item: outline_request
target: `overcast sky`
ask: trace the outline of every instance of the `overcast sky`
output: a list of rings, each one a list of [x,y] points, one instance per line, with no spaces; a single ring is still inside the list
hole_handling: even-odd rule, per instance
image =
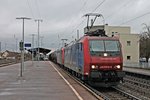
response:
[[[141,23],[146,23],[148,26],[150,23],[150,1],[148,0],[0,0],[0,41],[2,46],[2,50],[8,49],[10,50],[14,50],[15,52],[16,48],[15,46],[16,44],[16,40],[19,42],[22,38],[22,20],[18,20],[15,18],[20,17],[26,17],[33,18],[30,20],[25,20],[25,42],[31,42],[31,34],[35,34],[35,42],[34,44],[36,47],[37,43],[37,23],[33,20],[37,19],[41,19],[44,21],[40,23],[40,36],[44,38],[41,38],[42,40],[42,44],[41,41],[40,40],[40,44],[41,46],[41,43],[43,47],[52,49],[53,48],[58,48],[61,42],[60,40],[66,38],[64,39],[68,39],[68,43],[76,38],[76,30],[79,29],[81,37],[83,34],[83,29],[86,25],[86,18],[82,17],[84,14],[93,12],[102,14],[103,15],[105,19],[105,23],[108,23],[108,25],[119,26],[130,26],[131,28],[132,33],[139,33],[141,32],[143,27]],[[99,23],[102,24],[102,19],[99,19]]]

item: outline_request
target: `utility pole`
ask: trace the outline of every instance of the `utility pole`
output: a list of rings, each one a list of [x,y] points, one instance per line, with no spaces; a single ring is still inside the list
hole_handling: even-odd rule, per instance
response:
[[[18,49],[18,45],[17,47],[18,43],[18,37],[17,39],[15,35],[14,34],[15,44],[16,42],[15,47],[17,53]]]
[[[23,44],[22,47],[23,45],[23,50],[21,50],[21,64],[20,73],[20,77],[22,77],[23,76],[22,71],[23,73],[24,63],[24,20],[27,19],[25,20],[30,20],[31,18],[24,17],[20,17],[15,19],[19,19],[23,20],[22,33],[22,40]]]
[[[5,43],[5,52],[7,48],[7,43]]]
[[[39,55],[40,57],[39,48],[39,38],[40,34],[39,36],[40,32],[40,28],[39,30],[40,24],[40,22],[44,21],[42,19],[38,19],[34,21],[38,23],[38,63],[39,61]]]
[[[16,37],[15,41],[16,39],[16,53],[18,50],[18,39]]]
[[[43,45],[43,40],[44,36],[42,36],[40,37],[41,41],[41,48]]]
[[[0,53],[1,51],[1,41],[0,43]]]
[[[33,65],[34,57],[34,49],[33,51],[34,47],[34,38],[35,34],[32,34],[32,63]]]
[[[77,41],[79,38],[79,30],[77,30]]]

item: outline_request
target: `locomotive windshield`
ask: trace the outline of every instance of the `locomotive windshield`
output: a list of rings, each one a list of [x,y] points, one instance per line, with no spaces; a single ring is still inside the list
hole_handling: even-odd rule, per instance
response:
[[[120,54],[120,48],[119,41],[115,40],[90,40],[90,47],[89,45],[90,49],[90,54],[94,56],[103,56],[103,53],[108,53],[108,56],[116,56]]]

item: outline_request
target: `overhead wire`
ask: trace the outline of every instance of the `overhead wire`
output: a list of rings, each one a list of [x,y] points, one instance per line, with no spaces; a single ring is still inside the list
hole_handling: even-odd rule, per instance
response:
[[[150,14],[150,12],[146,12],[148,13],[145,13],[141,15],[134,18],[128,20],[119,24],[120,25],[122,25],[133,21],[142,17]],[[121,6],[118,10],[120,10],[130,3],[131,3],[131,0],[129,0]],[[110,15],[106,17],[106,19],[110,17],[116,13],[120,12],[118,11],[116,11],[110,14]]]
[[[27,0],[27,4],[29,8],[31,14],[34,19],[35,17],[33,13],[33,11],[30,5],[29,0]]]
[[[145,13],[141,15],[131,19],[124,22],[119,25],[121,25],[131,22],[142,17],[150,14],[150,12],[146,12],[148,13]]]
[[[118,11],[115,11],[108,15],[105,19],[105,20],[109,18],[120,11],[120,10],[126,6],[133,1],[129,0],[128,1],[123,4],[123,5],[118,8]]]
[[[38,3],[38,0],[34,0],[35,2],[36,7],[38,14],[38,15],[41,19],[41,15]]]
[[[39,18],[41,18],[41,15],[38,3],[38,0],[34,0],[34,2],[36,10],[37,13]],[[27,4],[28,7],[33,18],[35,19],[35,13],[33,12],[33,8],[32,8],[30,3],[29,0],[26,0]]]
[[[96,11],[106,0],[104,0],[98,4],[91,12],[92,13]],[[84,18],[73,30],[71,33],[73,33],[76,29],[77,31],[77,28],[85,22]]]
[[[80,8],[79,13],[82,11],[87,4],[88,0],[85,0],[82,7]]]
[[[92,13],[96,11],[106,0],[104,0],[98,4],[95,8],[95,9],[92,10]]]
[[[86,5],[88,1],[89,0],[85,0],[82,6],[79,10],[78,12],[80,13],[84,8]],[[70,25],[74,23],[76,21],[71,20],[69,24],[67,25]],[[64,33],[68,28],[69,27],[65,28],[65,30],[61,33]],[[74,31],[74,28],[73,31],[71,33],[75,32]]]
[[[86,20],[82,20],[75,28],[75,29],[73,29],[71,33],[74,33],[75,30],[77,30],[78,27],[82,25],[82,23]]]

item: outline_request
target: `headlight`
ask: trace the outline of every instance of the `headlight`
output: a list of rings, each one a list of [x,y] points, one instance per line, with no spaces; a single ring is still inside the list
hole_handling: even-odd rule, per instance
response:
[[[95,69],[95,65],[92,65],[91,68],[94,69]]]
[[[119,69],[122,67],[119,65],[117,65],[116,68]]]
[[[94,69],[98,69],[98,66],[96,65],[92,65],[91,68]]]
[[[107,56],[109,55],[106,53],[104,53],[105,58]]]

